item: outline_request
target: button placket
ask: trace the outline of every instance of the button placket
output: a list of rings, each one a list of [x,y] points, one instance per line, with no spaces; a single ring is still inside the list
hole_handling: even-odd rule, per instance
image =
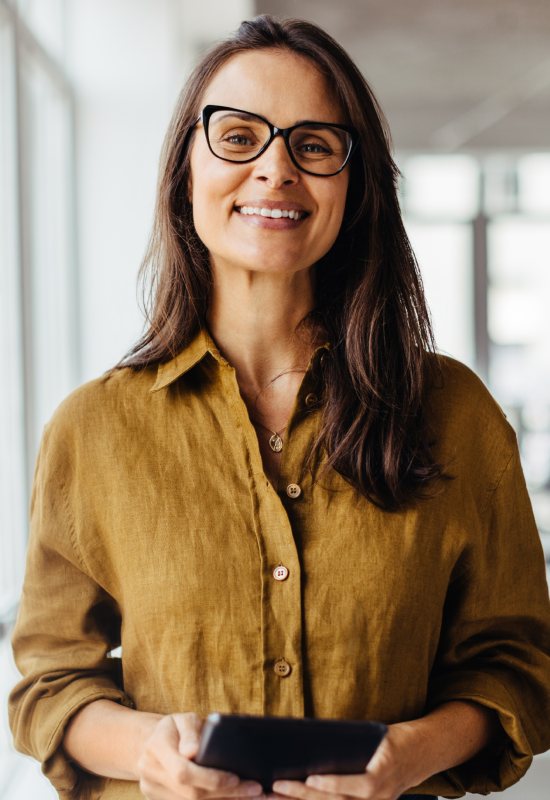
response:
[[[304,492],[311,490],[309,474],[303,475],[303,460],[307,451],[317,416],[313,407],[310,413],[306,398],[313,393],[317,402],[321,394],[308,371],[300,389],[288,424],[286,440],[282,452],[278,485],[273,492],[262,488],[258,512],[257,533],[262,555],[262,627],[264,678],[264,713],[268,715],[304,716],[302,649],[302,607],[301,568],[294,527],[307,511],[308,503]],[[264,487],[267,480],[262,475]],[[282,568],[288,572],[284,577]]]
[[[221,370],[221,376],[236,423],[236,427],[242,435],[250,465],[250,488],[253,511],[254,528],[261,562],[261,634],[263,667],[262,672],[262,705],[264,714],[300,717],[304,714],[302,663],[302,618],[301,567],[291,522],[280,491],[266,479],[257,438],[245,406],[239,394],[234,370],[228,366]],[[292,448],[282,449],[281,477],[287,472],[287,480],[280,484],[285,487],[291,477],[285,464],[302,460],[297,452],[292,458]],[[281,560],[293,578],[285,584],[276,581],[273,575],[274,565],[281,565]],[[275,662],[283,660],[286,675],[275,674]]]

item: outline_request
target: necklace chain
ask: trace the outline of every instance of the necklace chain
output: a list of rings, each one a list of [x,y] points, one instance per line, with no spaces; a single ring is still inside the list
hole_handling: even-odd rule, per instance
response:
[[[252,421],[257,423],[258,424],[266,430],[273,434],[275,434],[279,435],[285,431],[287,426],[286,426],[279,431],[278,432],[271,429],[266,426],[258,420],[252,417],[251,416]]]
[[[262,427],[265,430],[272,434],[269,440],[269,445],[272,451],[276,453],[281,453],[283,446],[283,440],[280,435],[286,430],[287,424],[279,431],[272,430],[256,419],[249,414],[251,420]],[[306,369],[291,369],[280,374],[277,378],[289,372],[303,372],[305,375]],[[261,391],[267,388],[274,381],[270,381]]]
[[[272,451],[276,453],[280,453],[283,447],[283,440],[280,435],[286,430],[286,426],[278,432],[271,429],[266,426],[258,420],[252,417],[251,416],[251,420],[259,425],[272,434],[271,438],[269,440],[269,445]]]

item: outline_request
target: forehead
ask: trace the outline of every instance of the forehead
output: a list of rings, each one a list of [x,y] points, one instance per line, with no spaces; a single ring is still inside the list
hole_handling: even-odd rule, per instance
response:
[[[201,102],[201,107],[210,104],[223,105],[250,111],[263,116],[279,128],[289,127],[301,119],[346,124],[346,116],[338,101],[330,91],[325,79],[313,63],[304,57],[280,50],[258,50],[236,55],[220,68],[207,88]]]

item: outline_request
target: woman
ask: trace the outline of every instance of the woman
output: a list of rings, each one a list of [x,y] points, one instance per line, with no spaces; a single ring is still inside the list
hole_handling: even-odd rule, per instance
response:
[[[435,356],[421,284],[399,214],[396,177],[381,111],[354,64],[331,38],[310,23],[259,17],[205,55],[182,93],[165,144],[154,233],[146,263],[152,267],[153,304],[148,332],[117,371],[76,391],[58,410],[44,434],[36,475],[28,566],[14,649],[23,678],[12,694],[10,708],[16,746],[39,759],[62,798],[146,798],[158,800],[261,796],[259,785],[193,763],[203,718],[211,711],[382,720],[390,725],[388,736],[363,774],[274,783],[276,795],[307,800],[348,797],[394,800],[403,793],[452,796],[505,788],[524,774],[534,754],[549,747],[550,611],[542,552],[523,480],[514,433],[478,379],[461,364]],[[123,663],[105,656],[122,641]]]

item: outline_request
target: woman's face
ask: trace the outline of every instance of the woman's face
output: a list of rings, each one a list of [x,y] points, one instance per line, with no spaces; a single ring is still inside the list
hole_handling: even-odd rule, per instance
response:
[[[210,252],[214,268],[237,268],[255,272],[290,273],[310,267],[324,255],[334,243],[342,222],[349,178],[349,166],[336,176],[324,177],[310,175],[298,169],[291,160],[281,136],[276,137],[260,157],[248,163],[230,163],[215,157],[209,150],[202,124],[198,123],[191,154],[191,193],[195,226],[199,236]],[[279,128],[287,128],[305,120],[342,124],[348,122],[338,103],[330,93],[323,77],[306,59],[285,52],[264,50],[235,56],[216,73],[202,100],[202,107],[209,104],[228,106],[260,115]],[[300,211],[301,218],[294,220],[284,216],[276,219],[255,214],[246,215],[239,212],[243,208],[273,208]]]

